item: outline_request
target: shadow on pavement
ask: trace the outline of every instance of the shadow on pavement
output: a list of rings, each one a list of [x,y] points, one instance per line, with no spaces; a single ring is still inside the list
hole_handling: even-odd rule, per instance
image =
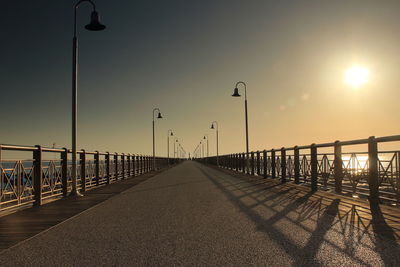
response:
[[[320,264],[316,257],[323,244],[328,245],[345,254],[355,262],[362,265],[369,265],[366,258],[359,254],[360,249],[374,250],[379,255],[386,266],[396,266],[400,261],[400,246],[395,242],[394,234],[387,228],[390,228],[386,223],[379,208],[371,207],[372,218],[371,223],[360,227],[353,227],[358,224],[359,226],[365,222],[358,215],[358,210],[352,206],[348,212],[340,212],[341,205],[350,205],[339,198],[328,198],[320,196],[316,196],[314,192],[306,192],[298,190],[294,187],[284,187],[278,188],[278,184],[260,189],[260,179],[248,179],[240,177],[227,177],[223,175],[213,176],[200,165],[198,167],[201,171],[216,187],[222,191],[235,206],[256,224],[258,230],[264,232],[268,237],[273,239],[286,253],[292,257],[295,266],[319,266]],[[296,227],[300,227],[309,234],[307,241],[303,240],[304,244],[300,245],[289,237],[286,232],[279,227],[282,223],[287,225],[288,221]],[[377,232],[382,232],[382,228],[386,228],[384,232],[388,235],[385,242],[375,236]],[[329,234],[330,230],[340,235],[342,240],[335,240]],[[273,215],[268,217],[259,211],[260,207],[270,212],[264,212]],[[246,181],[238,184],[237,179]],[[373,232],[369,231],[372,225]]]

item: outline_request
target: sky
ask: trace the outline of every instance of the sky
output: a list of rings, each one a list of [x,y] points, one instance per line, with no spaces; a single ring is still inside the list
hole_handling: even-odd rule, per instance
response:
[[[245,151],[244,98],[231,98],[236,81],[243,81],[247,83],[250,150],[258,150],[364,138],[399,134],[400,127],[398,107],[400,76],[400,19],[400,1],[338,0],[334,1],[314,0],[301,1],[233,0],[170,1],[94,0],[101,18],[107,29],[101,32],[89,32],[84,29],[90,18],[90,5],[84,3],[78,11],[79,39],[79,84],[78,147],[83,149],[125,153],[152,154],[152,109],[158,107],[165,118],[156,121],[156,155],[167,156],[167,131],[171,128],[187,152],[192,152],[206,133],[209,137],[210,156],[215,154],[215,131],[209,129],[212,121],[219,121],[220,154]],[[4,3],[0,11],[1,43],[0,85],[2,102],[0,106],[1,116],[0,143],[5,144],[71,147],[71,90],[73,11],[74,1],[9,1]],[[369,69],[368,82],[356,88],[344,82],[345,71],[356,65]]]

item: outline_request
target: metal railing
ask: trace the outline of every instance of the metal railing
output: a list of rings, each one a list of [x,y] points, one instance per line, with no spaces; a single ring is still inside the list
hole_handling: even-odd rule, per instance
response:
[[[72,177],[71,179],[72,166],[71,155],[72,151],[68,149],[47,148],[39,146],[34,146],[0,145],[0,212],[18,207],[32,204],[41,205],[45,202],[57,199],[68,195],[72,188]],[[120,180],[140,175],[152,171],[152,157],[144,155],[102,153],[97,151],[91,152],[81,150],[77,151],[79,160],[77,167],[78,188],[82,192]],[[178,163],[182,159],[156,157],[156,169],[160,169]]]
[[[297,184],[304,184],[309,186],[314,190],[331,190],[337,193],[348,193],[355,197],[366,196],[372,201],[389,201],[394,204],[400,204],[400,150],[378,150],[380,144],[400,141],[400,135],[375,138],[371,138],[347,141],[337,141],[332,143],[316,144],[286,148],[258,151],[246,153],[238,153],[219,156],[219,166],[225,168],[253,175],[261,176],[265,178],[280,179],[282,183],[291,181]],[[367,145],[366,151],[358,152],[342,152],[342,149],[361,145]],[[200,158],[199,161],[210,164],[217,165],[217,157]]]

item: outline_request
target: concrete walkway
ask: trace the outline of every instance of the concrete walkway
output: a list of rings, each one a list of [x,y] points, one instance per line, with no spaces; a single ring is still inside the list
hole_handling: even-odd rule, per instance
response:
[[[375,234],[373,230],[364,229],[343,221],[340,216],[340,198],[327,203],[313,200],[313,194],[309,192],[299,196],[299,191],[292,187],[279,188],[277,183],[266,183],[265,179],[257,179],[249,180],[193,162],[186,162],[151,178],[31,238],[1,252],[0,261],[5,266],[185,266],[336,266],[400,266],[400,249],[395,240]]]

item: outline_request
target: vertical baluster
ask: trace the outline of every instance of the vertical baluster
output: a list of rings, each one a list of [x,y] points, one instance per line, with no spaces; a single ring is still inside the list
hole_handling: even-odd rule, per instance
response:
[[[122,179],[125,179],[125,155],[123,152],[121,155],[121,162],[122,166],[121,164],[122,170]]]
[[[140,167],[140,175],[144,173],[144,159],[143,155],[140,155],[139,159]]]
[[[41,146],[37,145],[35,150],[34,150],[33,154],[34,164],[33,162],[34,170],[33,184],[34,186],[34,204],[37,205],[42,205],[42,193],[43,185],[42,181],[43,179],[42,174],[43,176],[42,165],[42,150]]]
[[[237,152],[235,155],[235,169],[237,173],[239,170],[239,155]]]
[[[336,141],[334,145],[334,174],[335,186],[335,190],[337,193],[341,193],[342,191],[343,170],[342,151],[342,147],[340,143],[340,141]]]
[[[282,147],[281,150],[281,181],[282,183],[286,183],[287,166],[286,163],[286,151],[284,147]]]
[[[246,160],[245,153],[242,153],[242,163],[241,161],[242,167],[242,172],[245,173],[246,173]]]
[[[110,163],[111,159],[110,158],[110,153],[108,152],[107,151],[105,156],[106,166],[106,176],[107,180],[106,183],[109,184],[110,184],[111,179],[111,175],[110,170],[111,172]]]
[[[265,149],[263,152],[263,177],[266,178],[267,178],[267,152]]]
[[[375,203],[379,201],[379,175],[378,154],[378,146],[374,136],[370,136],[368,140],[368,152],[369,174],[369,181],[368,179],[370,195],[369,196],[370,201]]]
[[[294,179],[296,184],[299,184],[300,182],[300,155],[298,146],[295,146],[294,149]]]
[[[261,176],[259,175],[261,174],[260,167],[260,151],[255,152],[258,154],[256,154],[257,156],[257,175]]]
[[[133,154],[132,157],[132,162],[133,176],[134,178],[137,174],[137,170],[136,172],[137,164],[137,156]]]
[[[94,153],[95,168],[95,172],[96,186],[99,186],[100,180],[100,155],[99,151],[96,151],[95,155]]]
[[[116,152],[114,155],[114,178],[116,182],[118,179],[118,155]]]
[[[252,152],[254,151],[250,152],[251,158],[251,163],[250,161],[251,165],[251,175],[254,176],[255,172],[255,163],[254,152]]]
[[[127,157],[127,176],[128,178],[131,177],[131,154],[128,154]]]
[[[63,196],[67,196],[68,192],[68,150],[67,148],[63,148],[63,152],[61,154],[62,173],[62,182]]]
[[[317,148],[315,144],[312,144],[310,149],[311,155],[311,189],[314,191],[316,191],[318,187],[318,161]]]
[[[271,174],[272,178],[276,178],[276,153],[274,149],[272,149],[271,154]]]
[[[84,192],[86,191],[86,154],[85,150],[82,150],[80,153],[80,166],[81,184],[81,191]]]

